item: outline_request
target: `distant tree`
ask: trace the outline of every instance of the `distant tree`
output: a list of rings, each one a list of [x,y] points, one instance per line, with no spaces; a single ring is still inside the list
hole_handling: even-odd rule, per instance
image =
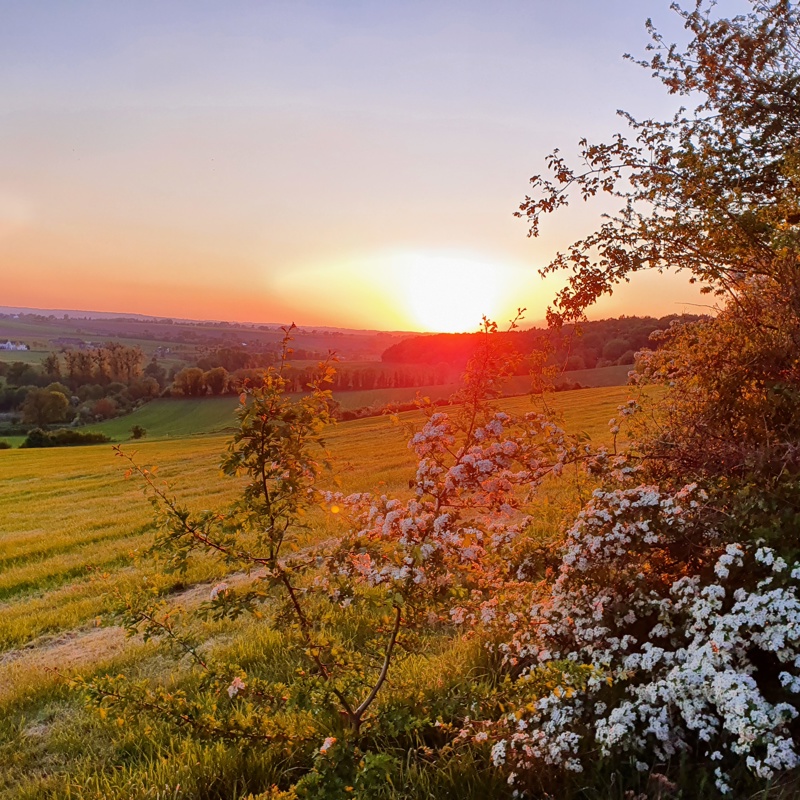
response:
[[[61,369],[60,360],[57,353],[51,353],[42,360],[42,370],[45,375],[52,380],[58,380],[61,376]]]
[[[206,393],[206,385],[204,381],[204,371],[196,367],[188,367],[176,374],[173,384],[173,389],[175,394],[187,396],[200,396]]]
[[[133,400],[150,399],[158,396],[160,392],[160,386],[157,380],[149,375],[135,379],[127,388],[127,392]]]
[[[139,425],[134,425],[131,429],[131,435],[133,439],[138,440],[144,437],[147,432],[145,428]]]
[[[105,395],[121,395],[127,392],[128,388],[126,384],[122,382],[118,381],[114,381],[105,386]]]
[[[224,394],[227,389],[229,380],[229,375],[226,369],[220,366],[207,371],[203,376],[203,380],[211,394],[216,395]]]
[[[579,355],[570,355],[565,363],[564,367],[564,371],[579,370],[587,368],[583,357]]]
[[[247,351],[240,348],[222,348],[198,360],[197,365],[201,369],[208,370],[218,367],[224,367],[229,373],[241,369],[256,366],[252,355]]]
[[[6,386],[0,389],[0,411],[5,412],[18,410],[21,406],[30,390],[36,387],[22,387]]]
[[[94,364],[92,355],[89,351],[79,350],[68,350],[64,352],[64,358],[66,375],[71,386],[76,387],[88,383],[95,383],[94,377],[95,375]]]
[[[112,380],[120,381],[127,384],[142,374],[141,365],[143,358],[143,353],[139,347],[127,347],[118,343],[110,343],[100,350],[105,354],[108,366],[109,376]]]
[[[632,350],[626,350],[616,361],[617,365],[630,365],[634,364],[635,360],[635,352]]]
[[[65,421],[69,407],[69,400],[62,392],[36,388],[28,392],[22,407],[23,422],[40,426]]]
[[[628,340],[618,338],[608,341],[604,346],[602,352],[602,358],[613,361],[619,358],[624,353],[630,350],[630,346]]]
[[[162,388],[166,385],[167,379],[165,369],[160,365],[155,357],[154,357],[144,369],[144,375],[155,379]]]
[[[92,415],[96,418],[105,419],[109,419],[115,417],[118,411],[118,405],[116,401],[109,397],[102,397],[93,404],[91,410]]]
[[[13,386],[36,385],[42,382],[42,377],[33,366],[20,361],[16,361],[9,364],[6,374],[6,379],[8,384]]]
[[[105,396],[105,387],[98,384],[83,384],[76,389],[75,393],[81,401],[94,400],[100,399],[101,397]]]
[[[52,391],[59,392],[65,395],[68,399],[71,395],[69,388],[60,382],[53,382],[44,387],[48,391]]]

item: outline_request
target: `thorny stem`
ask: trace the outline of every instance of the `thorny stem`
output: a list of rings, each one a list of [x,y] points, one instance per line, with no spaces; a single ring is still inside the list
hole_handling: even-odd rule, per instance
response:
[[[318,669],[323,680],[330,682],[331,676],[327,667],[320,657],[319,652],[319,646],[315,644],[311,636],[311,625],[300,603],[295,589],[284,571],[280,569],[279,579],[285,588],[299,622],[304,642],[307,648],[309,656],[314,662]],[[339,690],[331,685],[331,690],[341,704],[349,720],[354,721],[354,715],[351,705]]]

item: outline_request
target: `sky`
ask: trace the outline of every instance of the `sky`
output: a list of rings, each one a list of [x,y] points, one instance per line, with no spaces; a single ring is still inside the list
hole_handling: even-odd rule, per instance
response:
[[[503,322],[524,306],[528,323],[539,322],[564,277],[539,278],[538,272],[556,251],[596,226],[601,207],[581,205],[548,220],[541,237],[532,240],[514,213],[553,147],[573,154],[582,135],[599,140],[624,127],[615,112],[621,107],[639,116],[668,116],[677,104],[646,71],[622,59],[625,52],[641,55],[648,40],[643,21],[650,16],[667,35],[682,33],[667,0],[423,0],[226,0],[89,1],[0,0],[0,305],[45,308],[70,308],[182,317],[401,330],[463,330],[476,328],[484,314]],[[703,300],[681,276],[641,275],[595,307],[590,317],[693,312]]]

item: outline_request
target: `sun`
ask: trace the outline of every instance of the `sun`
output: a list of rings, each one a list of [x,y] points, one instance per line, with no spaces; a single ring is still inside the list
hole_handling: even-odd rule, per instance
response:
[[[493,319],[499,311],[498,307],[508,288],[508,275],[502,267],[466,257],[447,255],[433,255],[420,253],[397,256],[393,261],[396,272],[395,283],[401,295],[395,302],[404,307],[415,324],[426,331],[439,332],[461,332],[477,330],[484,315]]]

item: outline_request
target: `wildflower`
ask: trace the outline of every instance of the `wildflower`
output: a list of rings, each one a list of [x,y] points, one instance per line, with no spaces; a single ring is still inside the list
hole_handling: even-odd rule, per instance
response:
[[[319,749],[320,754],[326,754],[329,749],[335,744],[337,740],[336,737],[327,737]]]
[[[507,744],[505,740],[500,740],[492,747],[491,754],[492,761],[495,766],[501,766],[505,763],[506,757],[506,750]]]
[[[232,698],[238,694],[242,690],[246,688],[246,685],[242,679],[238,676],[236,676],[228,687],[227,692],[230,698]]]

